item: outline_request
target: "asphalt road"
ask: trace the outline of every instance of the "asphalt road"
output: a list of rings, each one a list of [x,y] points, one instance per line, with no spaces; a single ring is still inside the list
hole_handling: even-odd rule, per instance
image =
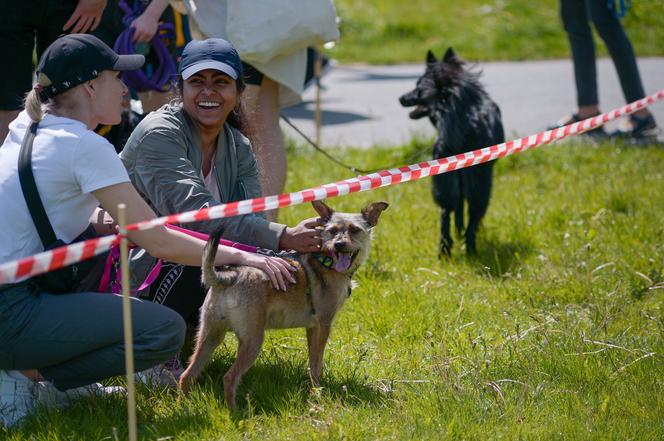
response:
[[[407,142],[414,134],[433,135],[434,131],[428,119],[412,120],[408,117],[409,110],[400,106],[398,97],[413,88],[416,80],[424,70],[424,65],[365,66],[360,65],[334,66],[322,80],[322,146],[337,146],[368,147],[376,145],[393,145]],[[476,67],[483,71],[481,79],[489,93],[501,108],[507,139],[537,133],[575,109],[576,96],[574,87],[572,63],[568,60],[480,63]],[[614,67],[610,59],[602,59],[597,62],[601,110],[607,111],[625,104]],[[305,90],[304,102],[283,111],[302,131],[313,138],[315,134],[314,113],[315,87]],[[646,93],[650,94],[664,88],[664,57],[638,59]],[[657,102],[651,108],[660,126],[664,128],[664,102]],[[297,139],[299,135],[282,123],[287,136]]]

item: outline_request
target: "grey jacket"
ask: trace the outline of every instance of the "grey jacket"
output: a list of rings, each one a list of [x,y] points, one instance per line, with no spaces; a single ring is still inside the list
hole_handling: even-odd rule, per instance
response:
[[[216,201],[206,188],[201,178],[202,156],[199,131],[192,120],[188,117],[180,105],[167,105],[145,117],[133,132],[120,156],[128,172],[133,185],[159,216],[184,212],[223,203],[261,196],[257,164],[248,140],[237,130],[225,124],[218,140],[216,158],[212,171],[216,176],[222,201]],[[186,228],[209,234],[220,226],[224,228],[223,238],[278,251],[279,238],[287,226],[267,221],[261,214],[250,214],[210,221],[185,224]]]

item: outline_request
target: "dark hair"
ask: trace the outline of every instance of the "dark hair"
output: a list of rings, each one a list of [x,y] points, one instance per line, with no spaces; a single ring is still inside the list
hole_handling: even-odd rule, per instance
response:
[[[236,108],[231,111],[226,120],[228,124],[241,132],[245,136],[249,138],[249,125],[247,124],[245,115],[243,109],[243,107],[239,101]],[[181,75],[177,75],[175,94],[172,102],[177,103],[181,103],[183,100],[183,89],[184,81]],[[239,96],[246,88],[246,83],[242,77],[238,77],[236,81],[236,88]]]

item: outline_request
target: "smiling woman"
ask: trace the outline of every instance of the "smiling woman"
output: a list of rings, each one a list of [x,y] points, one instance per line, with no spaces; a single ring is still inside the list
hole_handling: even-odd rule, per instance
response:
[[[192,75],[183,81],[182,92],[182,100],[184,109],[200,129],[212,132],[214,136],[213,141],[218,136],[224,123],[239,101],[240,88],[232,77],[215,69],[206,69]]]
[[[120,155],[132,181],[146,201],[161,215],[168,215],[262,195],[256,161],[249,142],[242,132],[242,118],[240,102],[245,87],[241,61],[235,48],[222,38],[190,42],[183,51],[178,80],[179,99],[148,115],[135,129]],[[188,228],[208,234],[222,227],[224,238],[274,251],[291,250],[302,252],[318,251],[320,240],[316,219],[305,220],[293,228],[266,220],[262,214],[250,214],[208,222],[189,224]],[[148,290],[140,296],[173,308],[188,322],[195,324],[206,293],[200,286],[201,269],[168,262],[162,265],[161,274]],[[138,282],[156,260],[144,252],[133,261],[133,274]],[[155,378],[172,384],[179,371],[179,360],[166,364],[173,369]]]

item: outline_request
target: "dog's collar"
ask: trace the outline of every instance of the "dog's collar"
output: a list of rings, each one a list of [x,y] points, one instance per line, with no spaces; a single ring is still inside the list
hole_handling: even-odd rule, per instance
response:
[[[313,253],[313,257],[324,267],[328,269],[334,269],[333,267],[334,263],[334,259],[332,253],[328,252],[324,253]]]
[[[340,272],[333,268],[334,262],[333,253],[329,251],[325,253],[312,253],[313,256],[320,265],[324,267],[335,271],[346,276],[351,280],[355,272],[347,273],[349,272]],[[350,297],[350,290],[349,295]]]
[[[333,266],[334,260],[332,254],[329,252],[325,253],[313,253],[313,257],[324,267],[330,269],[334,269]],[[310,289],[308,283],[307,294],[311,302],[311,294]],[[348,291],[348,297],[352,296],[351,295],[352,288],[353,287],[349,286]],[[312,305],[312,311],[315,311],[313,307],[313,302]],[[352,279],[352,274],[348,277]],[[341,273],[347,276],[349,274]]]

